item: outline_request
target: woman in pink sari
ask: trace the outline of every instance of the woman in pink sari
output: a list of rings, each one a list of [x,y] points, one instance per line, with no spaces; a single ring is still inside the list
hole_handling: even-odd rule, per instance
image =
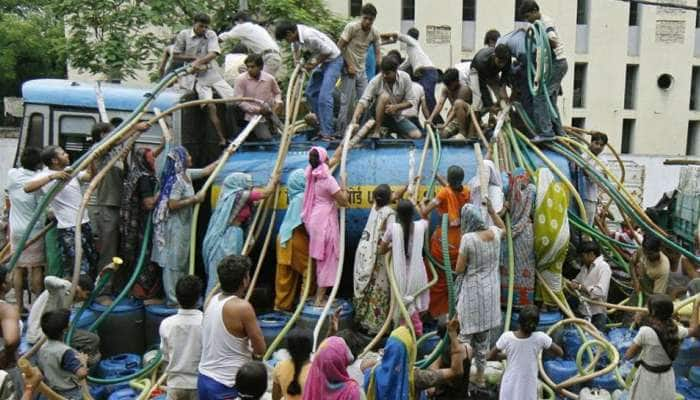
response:
[[[330,172],[327,153],[324,148],[313,146],[309,152],[309,164],[306,168],[305,173],[307,182],[301,216],[303,222],[309,235],[309,255],[314,259],[316,267],[317,290],[316,294],[315,305],[320,306],[325,303],[326,288],[334,286],[338,266],[339,254],[339,232],[338,207],[347,207],[349,204],[344,181],[340,187]]]
[[[303,392],[303,400],[359,400],[363,397],[361,387],[348,375],[347,368],[353,361],[353,357],[343,338],[332,336],[321,343],[309,370]]]

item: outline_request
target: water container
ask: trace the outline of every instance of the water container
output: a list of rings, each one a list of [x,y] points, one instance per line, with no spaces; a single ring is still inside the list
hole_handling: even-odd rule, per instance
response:
[[[100,349],[103,357],[110,357],[117,354],[130,353],[143,354],[145,350],[144,323],[144,308],[142,302],[130,299],[123,299],[111,312],[98,328],[98,333],[100,337]],[[103,313],[108,307],[98,303],[93,303],[89,308],[97,314]]]
[[[121,375],[124,370],[136,370],[141,368],[141,356],[136,354],[118,354],[120,355],[113,356],[103,360],[98,364],[96,372],[97,376],[101,378],[112,378]]]
[[[132,400],[138,397],[139,394],[135,389],[131,388],[125,388],[127,389],[123,389],[113,392],[108,398],[108,400]]]
[[[677,357],[674,361],[673,366],[676,377],[687,377],[692,366],[696,366],[700,360],[700,341],[694,338],[686,338],[682,343]]]
[[[117,391],[130,388],[130,386],[128,382],[121,383],[112,385],[90,385],[89,388],[90,393],[94,400],[107,400],[111,394]]]
[[[320,332],[323,336],[327,330],[328,324],[332,315],[337,307],[341,307],[341,311],[339,319],[339,330],[352,328],[353,308],[351,302],[343,299],[336,299],[333,305],[330,309],[327,315],[326,320]],[[323,307],[316,307],[313,302],[313,300],[308,300],[305,304],[297,325],[303,328],[313,330],[323,310]]]
[[[540,312],[540,319],[537,328],[538,331],[546,332],[549,328],[562,319],[562,314],[558,311],[550,311],[546,312]],[[519,313],[513,311],[511,318],[511,330],[515,330],[518,329]]]
[[[579,400],[611,400],[612,398],[611,394],[607,390],[603,389],[597,389],[583,388],[579,394]]]
[[[608,339],[618,351],[623,356],[632,344],[637,334],[637,330],[631,330],[627,328],[615,328],[610,330],[607,334]]]
[[[562,340],[562,346],[565,353],[565,359],[575,360],[577,353],[583,342],[581,337],[578,332],[574,327],[567,327],[561,332],[563,332],[561,336]]]
[[[271,312],[273,313],[268,313],[258,316],[258,323],[261,329],[267,345],[271,344],[279,334],[290,319],[291,315],[281,312]]]
[[[700,386],[700,367],[698,366],[694,366],[689,369],[688,380],[696,386]]]
[[[442,339],[443,338],[437,335],[433,335],[423,341],[418,349],[418,353],[417,360],[421,360],[426,356],[432,353],[435,348]]]
[[[551,360],[544,362],[544,368],[548,376],[557,384],[562,382],[577,374],[577,369],[576,362],[571,360]]]
[[[86,330],[97,320],[98,315],[93,311],[88,308],[83,311],[78,321],[74,322],[74,319],[77,314],[79,310],[74,308],[71,313],[71,317],[70,318],[71,322],[75,323],[77,329]]]
[[[694,386],[688,379],[681,377],[676,377],[676,392],[684,396],[686,400],[700,400],[700,386]]]
[[[590,385],[595,388],[599,388],[604,389],[609,392],[613,392],[620,388],[616,379],[615,378],[613,373],[609,373],[593,379]]]
[[[159,328],[162,321],[166,318],[177,313],[177,307],[168,307],[164,305],[153,304],[155,305],[149,305],[145,307],[145,339],[147,348],[151,348],[160,344]]]

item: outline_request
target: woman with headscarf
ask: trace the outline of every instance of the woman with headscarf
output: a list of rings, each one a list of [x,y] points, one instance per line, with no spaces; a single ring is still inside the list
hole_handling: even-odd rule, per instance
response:
[[[449,225],[447,234],[450,264],[454,271],[456,263],[461,235],[460,230],[460,211],[463,205],[469,201],[470,197],[469,189],[463,185],[464,171],[461,167],[454,165],[448,168],[446,180],[438,176],[438,180],[443,187],[438,191],[436,197],[421,211],[421,215],[429,215],[433,209],[437,209],[440,216],[447,214],[449,219]],[[430,314],[436,318],[446,315],[448,311],[448,289],[445,274],[437,267],[438,282],[430,288]],[[440,223],[431,237],[430,248],[431,255],[435,258],[438,263],[443,264],[442,239],[442,229]]]
[[[322,342],[317,352],[314,356],[310,369],[308,373],[303,391],[303,400],[358,400],[362,398],[362,391],[360,387],[348,374],[347,368],[353,361],[353,357],[345,341],[339,337],[331,336]]]
[[[471,204],[466,204],[461,210],[461,228],[463,235],[461,239],[456,271],[459,275],[457,279],[457,314],[461,325],[460,339],[464,342],[469,342],[475,351],[477,373],[475,381],[478,386],[485,386],[484,374],[489,347],[489,331],[501,325],[499,264],[501,240],[505,226],[487,198],[487,210],[495,225],[490,227],[486,225],[479,209]]]
[[[502,179],[493,161],[484,159],[483,164],[487,171],[488,177],[488,197],[492,203],[496,211],[499,213],[503,205],[504,197]],[[482,207],[481,184],[481,180],[479,175],[480,171],[477,171],[477,174],[469,181],[470,197],[470,203],[478,207]],[[486,224],[489,226],[494,225],[487,214],[484,219]]]
[[[428,309],[430,300],[428,291],[424,291],[414,299],[414,297],[419,291],[427,287],[428,283],[427,275],[422,253],[424,243],[425,233],[428,228],[427,216],[423,215],[419,221],[414,221],[415,208],[412,202],[408,200],[401,200],[397,206],[396,221],[388,226],[379,246],[379,255],[387,253],[390,247],[392,251],[392,269],[401,299],[405,304],[412,321],[417,336],[422,336],[422,325],[420,314]]]
[[[180,145],[170,151],[166,160],[160,180],[161,188],[153,214],[154,233],[151,259],[163,268],[163,285],[166,297],[166,305],[176,305],[175,286],[179,278],[186,275],[189,253],[190,228],[192,217],[192,205],[203,202],[206,193],[195,194],[191,181],[206,177],[212,173],[218,160],[201,169],[191,169],[192,160],[186,149]]]
[[[537,172],[537,186],[535,212],[534,235],[535,239],[534,246],[536,261],[536,268],[541,274],[547,284],[557,296],[563,296],[562,273],[563,264],[566,258],[568,248],[570,231],[567,212],[569,199],[569,195],[563,183],[554,181],[554,177],[548,168],[539,168]],[[550,306],[557,305],[540,285],[536,285],[536,298],[543,300],[544,304]]]
[[[304,198],[304,193],[306,186],[306,177],[303,169],[296,169],[289,174],[287,181],[287,208],[284,218],[280,227],[276,245],[277,263],[275,278],[275,310],[284,311],[291,311],[294,304],[300,282],[300,276],[304,279],[311,278],[306,276],[309,253],[309,238],[301,219],[301,214]]]
[[[511,228],[513,243],[514,281],[513,294],[513,307],[520,308],[534,303],[535,271],[534,236],[532,219],[536,190],[534,185],[530,183],[530,179],[527,172],[521,168],[516,168],[509,178],[509,188],[507,197],[511,219]],[[509,276],[508,269],[507,247],[503,244],[501,263],[501,284],[502,302],[505,302],[508,290],[508,280]]]
[[[307,184],[305,188],[301,218],[309,235],[309,254],[315,260],[317,289],[315,301],[315,306],[322,306],[325,302],[326,289],[334,285],[338,266],[339,254],[339,231],[338,208],[345,207],[349,205],[345,182],[340,186],[330,172],[327,151],[323,148],[314,145],[309,152],[309,164],[306,168],[305,173]]]
[[[384,183],[374,188],[373,195],[374,203],[372,207],[366,224],[356,249],[354,265],[354,294],[355,322],[369,335],[374,335],[379,332],[386,318],[390,304],[391,295],[386,271],[385,258],[378,254],[378,247],[383,234],[394,223],[395,213],[390,204],[392,195],[390,187]]]
[[[155,205],[156,201],[158,183],[155,168],[155,161],[163,149],[163,143],[154,151],[148,148],[138,148],[132,154],[122,192],[122,201],[120,211],[120,255],[124,264],[115,272],[115,290],[120,291],[124,286],[134,270],[144,239],[144,222]],[[160,275],[157,267],[150,262],[150,247],[148,245],[144,260],[149,260],[144,267],[132,291],[137,298],[150,299],[156,295],[160,287]]]
[[[469,356],[466,347],[458,341],[459,324],[455,318],[447,324],[447,331],[450,338],[449,355],[448,360],[449,368],[429,368],[424,370],[414,367],[417,350],[415,341],[406,327],[402,326],[394,330],[386,343],[381,361],[365,373],[365,380],[364,384],[367,400],[414,400],[423,397],[420,392],[446,384],[455,379],[464,379],[464,362]]]
[[[202,253],[207,274],[207,281],[206,294],[210,293],[218,282],[217,269],[219,262],[227,255],[240,254],[245,240],[244,227],[251,216],[253,204],[270,196],[273,192],[278,180],[278,175],[271,176],[270,180],[264,188],[258,189],[253,188],[253,177],[249,174],[235,172],[226,177],[223,182],[220,193],[216,202],[216,206],[210,218],[207,230],[203,240]]]

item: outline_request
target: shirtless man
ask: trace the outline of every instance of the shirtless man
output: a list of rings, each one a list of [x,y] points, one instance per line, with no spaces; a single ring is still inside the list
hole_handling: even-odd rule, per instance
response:
[[[235,388],[235,378],[239,369],[254,358],[261,358],[266,350],[263,334],[257,323],[255,312],[251,304],[243,298],[250,283],[249,271],[252,263],[247,256],[232,255],[224,258],[218,266],[217,270],[221,291],[214,295],[205,309],[202,324],[202,350],[197,387],[200,399],[224,398],[236,398],[238,394]]]
[[[437,104],[427,121],[428,124],[432,124],[434,120],[442,110],[447,100],[450,101],[451,107],[446,120],[444,124],[436,127],[439,131],[441,138],[449,138],[459,134],[463,140],[470,136],[471,129],[470,116],[470,106],[472,98],[472,93],[468,86],[463,83],[460,79],[458,70],[454,68],[449,68],[443,75],[442,81],[444,86]]]

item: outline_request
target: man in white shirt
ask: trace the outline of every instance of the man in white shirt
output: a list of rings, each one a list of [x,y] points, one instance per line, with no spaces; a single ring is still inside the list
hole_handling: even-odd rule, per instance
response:
[[[419,31],[416,27],[408,29],[407,34],[402,34],[397,32],[382,34],[383,44],[390,44],[399,41],[406,45],[407,60],[399,67],[403,70],[410,68],[412,70],[412,74],[418,78],[419,83],[423,86],[428,107],[428,112],[431,114],[436,105],[435,90],[439,77],[438,72],[433,63],[422,48],[419,42]]]
[[[234,23],[234,27],[230,30],[219,35],[220,41],[233,40],[238,40],[242,44],[251,52],[262,56],[264,64],[264,71],[276,77],[282,63],[279,46],[278,45],[267,30],[261,26],[252,22],[248,13],[241,11],[234,15],[233,19]]]
[[[366,75],[366,63],[369,46],[373,45],[374,49],[375,63],[379,64],[381,60],[380,43],[380,34],[373,25],[377,15],[377,11],[374,5],[367,3],[362,6],[360,20],[352,21],[346,25],[337,44],[345,60],[345,70],[341,77],[341,99],[337,127],[337,132],[344,132],[355,102],[363,93],[368,83],[368,79]]]
[[[474,131],[472,122],[470,116],[470,103],[472,99],[472,93],[469,87],[459,79],[459,70],[452,68],[445,71],[442,78],[443,88],[437,104],[432,113],[427,119],[427,123],[432,125],[444,107],[445,103],[449,100],[451,106],[445,122],[437,126],[441,138],[446,139],[461,135],[460,139],[464,140],[470,136],[470,132]]]
[[[421,133],[415,125],[402,115],[403,111],[412,107],[416,100],[412,81],[409,75],[402,71],[398,71],[398,62],[392,57],[385,57],[380,64],[381,73],[372,79],[355,109],[352,122],[358,124],[365,110],[373,104],[375,117],[374,136],[379,137],[381,127],[383,126],[403,137],[417,139],[421,137]]]
[[[191,66],[198,68],[199,72],[182,78],[180,84],[187,90],[195,90],[200,100],[208,100],[213,98],[213,91],[216,91],[221,98],[225,99],[233,97],[233,88],[222,78],[216,58],[221,53],[218,38],[215,32],[209,29],[210,17],[205,14],[195,14],[193,27],[180,31],[176,38],[173,50],[173,60],[191,63]],[[210,119],[216,130],[220,140],[219,145],[226,145],[227,139],[221,121],[218,116],[216,104],[206,104]]]
[[[579,191],[584,204],[588,224],[593,225],[595,221],[595,217],[597,213],[598,191],[598,187],[593,177],[584,169],[580,175],[583,179],[583,190]],[[608,137],[604,133],[598,132],[594,132],[591,137],[589,149],[593,155],[598,156],[601,154],[608,142]],[[599,165],[585,152],[582,157],[588,164],[592,168],[600,173]]]
[[[25,192],[31,193],[41,189],[46,195],[56,183],[48,185],[56,180],[69,180],[59,192],[55,195],[50,204],[57,222],[57,231],[58,245],[61,256],[61,264],[63,268],[63,276],[68,279],[72,277],[75,259],[75,244],[74,240],[77,216],[83,195],[80,185],[79,180],[85,181],[90,179],[90,174],[82,172],[72,179],[64,169],[70,165],[70,157],[60,146],[48,146],[42,150],[41,156],[43,164],[49,168],[36,175],[36,177],[24,186]],[[81,224],[83,256],[81,262],[80,274],[89,274],[95,277],[98,261],[98,255],[93,242],[93,234],[89,222],[88,214],[84,213]]]
[[[28,343],[33,344],[39,341],[44,335],[40,325],[41,317],[48,312],[60,309],[69,309],[75,304],[86,301],[94,289],[94,282],[86,275],[81,275],[73,298],[70,298],[71,281],[48,275],[44,280],[45,289],[34,303],[27,319],[27,331],[26,338]],[[89,365],[93,365],[100,361],[99,342],[99,336],[88,331],[77,329],[74,334],[70,345],[79,351],[88,355]]]
[[[580,291],[583,295],[591,299],[606,302],[608,294],[611,276],[611,270],[609,265],[601,254],[600,249],[597,243],[592,241],[585,241],[580,245],[579,249],[582,265],[579,273],[574,280],[566,283],[571,289]],[[607,322],[607,311],[605,306],[597,305],[581,300],[578,311],[582,315],[594,325],[598,330],[603,331]]]
[[[163,355],[163,359],[167,364],[166,371],[168,375],[167,382],[167,400],[197,400],[197,386],[198,366],[202,352],[201,327],[203,315],[197,308],[197,303],[202,292],[202,282],[197,276],[189,275],[179,279],[176,285],[176,296],[179,306],[178,313],[165,319],[160,323],[159,332],[161,341],[160,346]]]
[[[336,83],[341,73],[344,61],[340,50],[330,37],[315,29],[301,24],[297,24],[287,21],[282,21],[276,25],[275,36],[278,41],[285,40],[292,45],[295,62],[300,62],[302,50],[309,55],[304,67],[311,75],[305,91],[306,98],[319,122],[320,128],[319,137],[323,140],[331,140],[335,133],[333,119],[334,99],[333,95]]]

